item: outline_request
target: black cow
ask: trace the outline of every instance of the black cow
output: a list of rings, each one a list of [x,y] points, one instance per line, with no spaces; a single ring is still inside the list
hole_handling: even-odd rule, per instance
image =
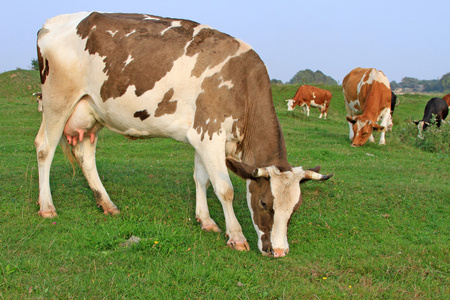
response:
[[[442,98],[436,97],[429,100],[425,107],[424,113],[423,117],[421,121],[412,121],[418,126],[419,132],[419,137],[421,136],[421,132],[427,128],[431,124],[433,115],[435,118],[435,122],[438,127],[442,126],[441,125],[441,121],[445,120],[448,114],[449,109],[447,104]]]
[[[387,130],[392,130],[393,126],[393,115],[395,107],[400,103],[397,96],[394,92],[391,91],[391,106],[390,117],[390,121],[388,122],[388,126]]]

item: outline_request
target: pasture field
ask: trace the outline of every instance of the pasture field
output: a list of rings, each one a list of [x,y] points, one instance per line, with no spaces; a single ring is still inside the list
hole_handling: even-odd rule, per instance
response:
[[[37,215],[38,181],[36,155],[33,142],[40,125],[41,115],[31,94],[38,85],[38,73],[34,71],[11,71],[0,75],[0,299],[349,299],[446,299],[450,293],[450,154],[448,141],[432,152],[418,147],[417,133],[409,120],[421,118],[425,104],[432,95],[400,95],[400,103],[394,114],[394,130],[386,135],[386,146],[369,143],[356,149],[350,146],[341,87],[323,87],[332,90],[333,96],[327,120],[318,119],[319,111],[312,108],[309,118],[298,108],[289,113],[284,100],[294,96],[297,86],[273,86],[274,101],[285,137],[291,164],[308,168],[321,164],[323,173],[334,173],[335,177],[325,182],[309,182],[302,184],[303,204],[292,218],[288,234],[290,253],[282,259],[263,257],[256,246],[256,235],[246,203],[244,181],[232,174],[232,180],[235,187],[235,210],[251,248],[250,252],[238,252],[227,248],[225,233],[203,232],[195,220],[195,187],[193,179],[194,152],[188,145],[165,139],[131,141],[106,129],[101,131],[97,152],[97,163],[100,175],[111,198],[122,212],[116,216],[105,216],[95,204],[95,199],[78,167],[74,172],[59,147],[52,165],[51,185],[58,218],[43,219]],[[208,195],[211,215],[223,231],[225,227],[222,207],[210,187]],[[141,242],[132,246],[120,247],[132,236],[141,238]],[[444,127],[448,135],[450,123]]]

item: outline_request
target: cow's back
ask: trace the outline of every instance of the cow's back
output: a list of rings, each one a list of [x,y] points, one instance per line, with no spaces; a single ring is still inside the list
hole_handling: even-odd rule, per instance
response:
[[[50,98],[54,107],[62,105],[75,106],[76,101],[86,96],[90,98],[100,122],[116,132],[132,137],[157,136],[170,137],[186,142],[185,131],[193,126],[197,131],[211,135],[220,130],[226,119],[232,116],[234,120],[245,120],[245,114],[254,113],[241,109],[249,106],[247,101],[259,101],[255,110],[261,110],[270,114],[274,113],[270,92],[270,81],[264,64],[251,47],[243,42],[209,27],[189,20],[170,19],[138,14],[106,14],[94,12],[59,16],[48,21],[39,33],[38,44],[43,94],[47,95],[61,93],[58,97],[44,97],[44,107]],[[74,103],[58,103],[54,101],[70,101]]]
[[[376,101],[377,111],[390,106],[391,100],[391,93],[389,81],[382,71],[371,68],[356,68],[344,77],[343,84],[344,99],[348,103],[358,101],[357,110],[362,113],[365,109],[367,101]]]

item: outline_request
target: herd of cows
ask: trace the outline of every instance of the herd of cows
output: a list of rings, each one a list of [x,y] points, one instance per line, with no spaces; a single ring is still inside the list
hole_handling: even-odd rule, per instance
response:
[[[171,138],[191,145],[195,150],[194,178],[196,189],[196,218],[204,231],[221,231],[209,214],[206,191],[211,183],[223,208],[229,247],[239,250],[248,250],[249,246],[233,210],[233,187],[228,173],[229,169],[245,180],[247,189],[247,202],[258,238],[258,248],[265,256],[284,257],[289,251],[287,232],[290,219],[303,201],[299,183],[311,180],[328,180],[332,175],[320,175],[320,166],[306,170],[288,164],[286,145],[275,110],[267,68],[253,49],[246,43],[207,26],[188,20],[165,18],[143,14],[118,14],[91,12],[83,12],[75,14],[61,15],[48,20],[39,31],[37,43],[42,93],[38,95],[43,120],[35,140],[39,175],[39,215],[45,218],[57,216],[50,189],[50,169],[56,148],[60,144],[68,158],[78,162],[98,204],[106,214],[116,214],[120,211],[111,200],[101,181],[96,168],[95,153],[99,130],[105,127],[130,139],[161,137]],[[371,136],[372,130],[381,130],[383,134],[380,143],[384,143],[384,132],[391,123],[392,96],[387,79],[382,72],[372,69],[354,69],[344,80],[344,91],[352,146],[363,145]],[[296,105],[319,106],[325,119],[332,94],[309,87],[300,87],[295,97],[289,103],[290,110]]]
[[[396,95],[391,90],[389,82],[383,72],[372,68],[356,68],[346,75],[343,81],[343,90],[349,128],[349,137],[352,146],[361,146],[369,140],[373,143],[374,139],[372,134],[373,130],[382,132],[379,143],[381,145],[385,144],[385,131],[392,130],[393,124],[392,120],[394,109],[398,104]],[[317,87],[306,85],[302,85],[298,89],[293,98],[286,100],[288,103],[288,111],[293,111],[296,106],[305,108],[308,117],[311,106],[319,108],[321,112],[319,119],[323,114],[325,120],[332,96],[331,92]],[[420,137],[422,136],[422,132],[434,121],[439,128],[443,120],[447,117],[450,106],[450,93],[442,98],[436,97],[429,100],[425,107],[422,120],[418,121],[413,121],[418,127]]]

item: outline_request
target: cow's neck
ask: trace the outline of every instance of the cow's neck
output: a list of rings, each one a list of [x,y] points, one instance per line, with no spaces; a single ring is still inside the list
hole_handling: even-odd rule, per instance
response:
[[[249,107],[251,111],[246,121],[243,141],[241,142],[242,158],[242,162],[257,167],[262,167],[274,165],[282,169],[292,169],[287,160],[287,152],[284,137],[282,133],[280,124],[275,111],[272,98],[270,96],[270,101],[261,101],[255,105]]]

